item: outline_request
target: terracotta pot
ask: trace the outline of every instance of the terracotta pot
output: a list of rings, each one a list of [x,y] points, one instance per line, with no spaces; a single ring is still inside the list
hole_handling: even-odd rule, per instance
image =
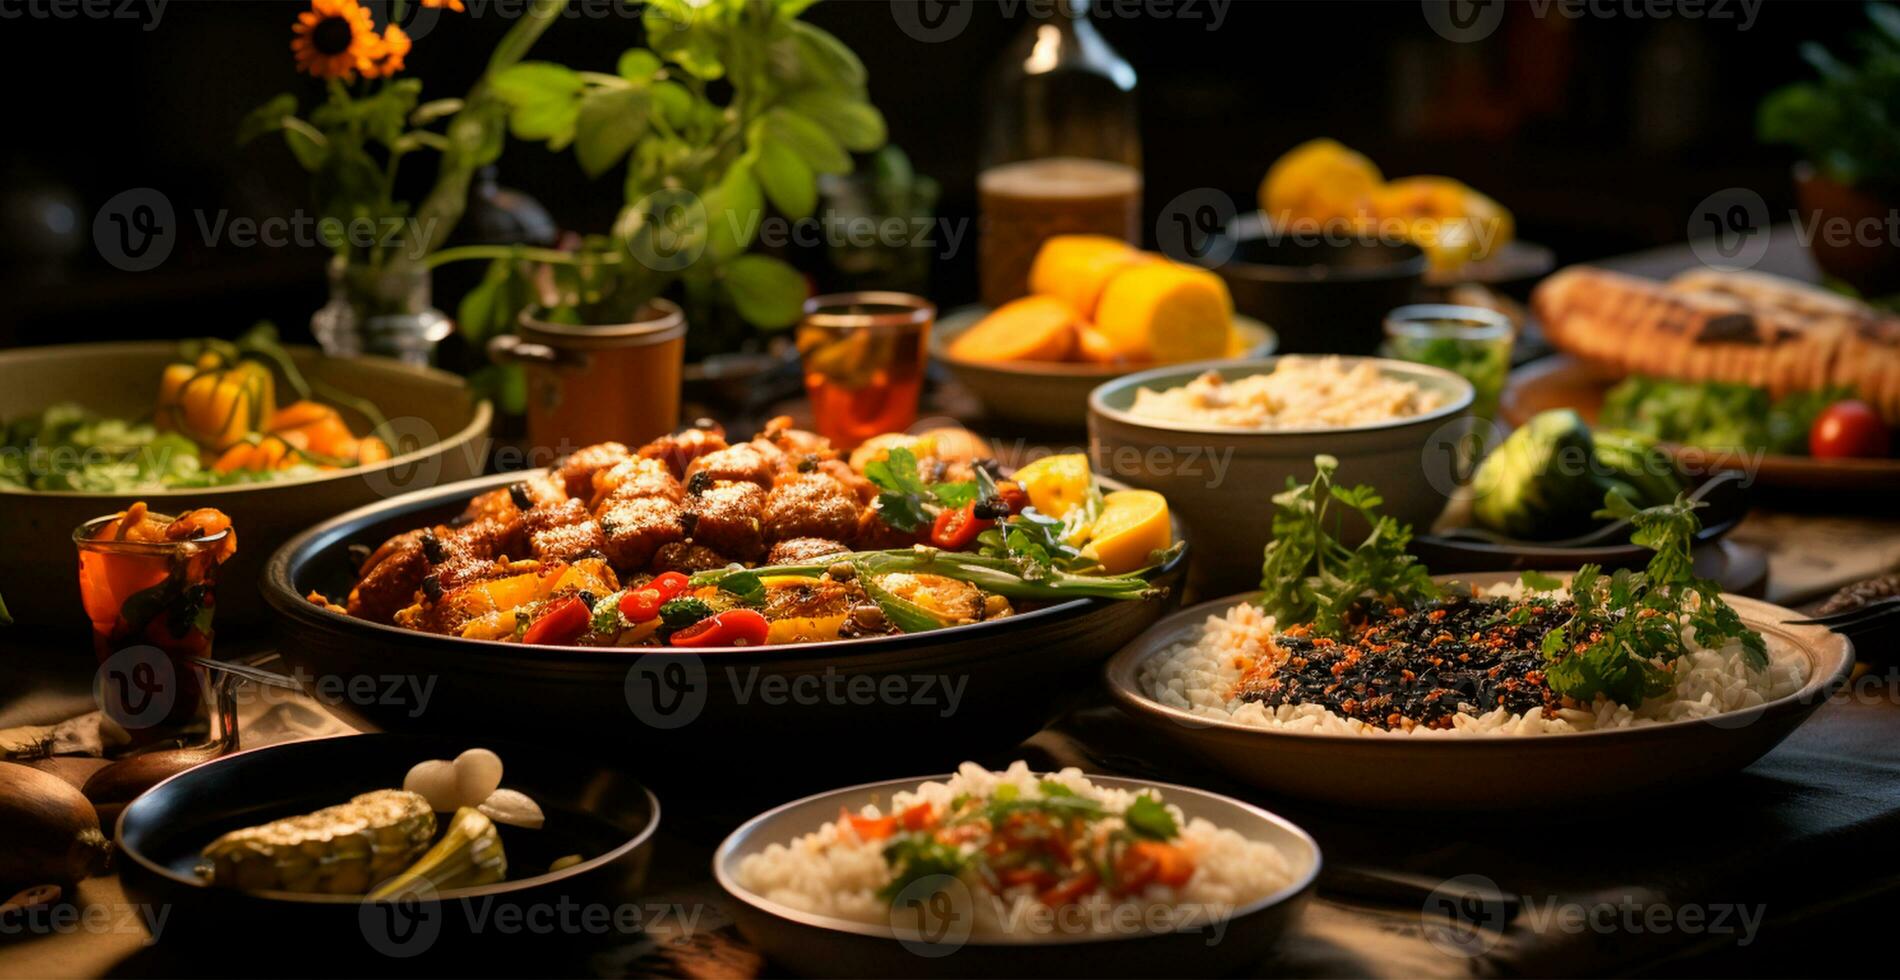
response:
[[[636,445],[673,431],[678,425],[686,324],[682,310],[668,300],[653,300],[640,321],[611,325],[576,325],[553,323],[537,318],[533,309],[522,313],[516,334],[492,339],[488,353],[497,361],[524,364],[528,375],[527,427],[530,444],[539,452],[561,454],[590,444],[611,440]]]
[[[1869,181],[1851,186],[1836,182],[1806,162],[1795,165],[1794,176],[1805,236],[1811,233],[1808,245],[1816,261],[1826,274],[1850,284],[1865,297],[1875,298],[1900,293],[1900,242],[1896,242],[1896,217],[1900,215],[1900,183]]]

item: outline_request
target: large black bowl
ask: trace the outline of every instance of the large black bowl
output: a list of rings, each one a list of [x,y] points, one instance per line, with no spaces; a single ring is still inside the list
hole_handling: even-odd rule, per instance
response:
[[[496,953],[540,938],[542,948],[579,947],[610,934],[585,919],[637,907],[660,818],[659,803],[645,786],[617,768],[576,752],[486,739],[393,735],[356,735],[291,742],[229,755],[171,777],[127,805],[117,824],[118,862],[130,902],[168,913],[156,937],[163,953],[198,946],[198,958],[219,959],[219,948],[250,950],[260,942],[280,943],[288,959],[268,969],[300,975],[353,962],[370,963],[378,975],[410,970],[408,960],[465,970]],[[509,863],[508,881],[399,902],[369,903],[357,896],[240,891],[206,884],[192,872],[202,848],[227,831],[331,806],[371,790],[399,787],[412,764],[431,758],[450,758],[478,744],[496,751],[504,761],[504,786],[523,791],[541,806],[548,820],[540,830],[500,827]],[[582,862],[554,873],[547,870],[553,860],[571,854],[582,855]],[[249,936],[234,947],[221,944],[235,936]],[[212,973],[225,973],[222,963],[207,962]]]
[[[934,761],[950,767],[981,747],[1008,747],[1038,729],[1066,693],[1093,684],[1093,668],[1173,606],[1186,556],[1176,556],[1156,576],[1170,595],[1147,601],[1072,600],[993,621],[923,633],[797,645],[712,649],[545,647],[438,636],[369,622],[322,608],[304,598],[313,590],[342,596],[355,578],[352,544],[375,546],[393,534],[450,518],[475,494],[523,479],[516,472],[413,493],[343,514],[292,539],[271,557],[261,590],[280,615],[281,653],[329,708],[354,724],[387,730],[468,733],[505,729],[514,738],[566,740],[581,729],[596,734],[607,749],[638,750],[644,758],[696,764],[709,749],[741,749],[748,759],[796,762],[827,758],[829,782],[836,783],[841,759],[867,763],[882,749],[916,767]]]

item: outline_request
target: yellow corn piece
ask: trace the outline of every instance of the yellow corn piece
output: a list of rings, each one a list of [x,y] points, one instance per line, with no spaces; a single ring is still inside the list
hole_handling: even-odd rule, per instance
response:
[[[373,885],[400,873],[427,850],[437,828],[433,811],[423,796],[402,790],[379,790],[357,796],[346,803],[302,815],[229,832],[207,846],[201,854],[211,864],[210,879],[217,885],[248,890],[270,890],[330,894],[364,894]]]

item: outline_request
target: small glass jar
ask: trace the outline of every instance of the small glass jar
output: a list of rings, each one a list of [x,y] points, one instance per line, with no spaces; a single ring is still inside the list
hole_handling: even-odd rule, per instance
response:
[[[93,519],[75,529],[72,536],[78,552],[81,599],[91,624],[98,665],[97,694],[102,710],[141,743],[159,734],[203,727],[207,681],[194,659],[211,657],[216,573],[232,532],[229,528],[195,539],[154,541],[99,537],[100,529],[122,517],[116,514]]]
[[[1482,307],[1444,304],[1422,304],[1399,307],[1388,314],[1384,322],[1385,341],[1383,352],[1388,357],[1446,368],[1471,381],[1475,391],[1471,414],[1488,420],[1494,418],[1510,370],[1514,333],[1510,320],[1500,312]]]
[[[937,313],[934,305],[921,297],[905,293],[870,291],[819,296],[806,301],[804,316],[796,330],[796,340],[816,430],[840,449],[851,449],[877,434],[904,430],[916,420],[926,360],[928,333]]]

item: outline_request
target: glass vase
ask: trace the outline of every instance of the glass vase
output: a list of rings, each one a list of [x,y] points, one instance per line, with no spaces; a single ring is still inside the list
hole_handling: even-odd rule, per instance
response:
[[[431,283],[428,269],[406,264],[394,269],[373,269],[335,259],[329,267],[330,297],[326,305],[312,315],[311,331],[322,348],[329,356],[381,355],[424,367],[432,362],[437,345],[452,331],[453,321],[431,305]]]

